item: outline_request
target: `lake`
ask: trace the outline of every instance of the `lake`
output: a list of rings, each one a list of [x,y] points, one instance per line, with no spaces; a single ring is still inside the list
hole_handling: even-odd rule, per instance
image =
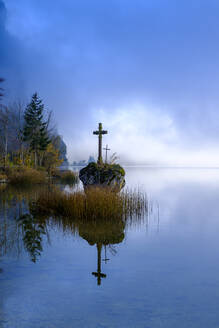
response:
[[[127,187],[139,188],[147,193],[148,203],[148,211],[143,219],[124,223],[120,221],[103,225],[82,224],[78,226],[61,220],[50,218],[43,225],[44,219],[39,217],[35,221],[29,216],[28,201],[36,199],[40,190],[17,190],[0,185],[0,328],[68,328],[73,327],[96,328],[157,328],[161,327],[176,328],[205,327],[219,328],[219,169],[199,169],[126,167]]]

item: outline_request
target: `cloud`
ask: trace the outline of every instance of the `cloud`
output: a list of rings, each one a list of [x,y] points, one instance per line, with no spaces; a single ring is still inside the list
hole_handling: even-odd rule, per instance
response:
[[[199,147],[186,147],[184,143],[181,139],[181,134],[174,123],[170,116],[158,109],[160,108],[155,108],[138,104],[130,104],[130,108],[117,108],[112,115],[107,111],[102,108],[94,112],[90,125],[87,130],[83,129],[79,135],[80,143],[71,143],[69,139],[69,155],[71,161],[77,158],[82,158],[86,160],[88,153],[97,158],[98,144],[97,137],[92,134],[92,131],[98,127],[94,125],[99,120],[105,123],[103,127],[108,130],[108,134],[103,136],[103,145],[109,144],[110,149],[109,156],[116,152],[119,158],[122,163],[132,165],[137,163],[141,165],[158,166],[189,166],[194,167],[199,166],[206,167],[219,165],[219,156],[217,149],[214,145],[202,145]]]
[[[196,153],[197,158],[209,156],[209,149],[215,149],[219,146],[217,138],[219,131],[218,91],[219,79],[219,16],[219,5],[217,1],[187,0],[182,2],[157,0],[149,1],[138,0],[134,1],[114,0],[107,2],[97,0],[69,1],[52,1],[5,0],[5,6],[3,10],[4,20],[1,37],[6,55],[1,61],[0,66],[8,68],[4,72],[8,81],[9,94],[15,96],[22,91],[25,98],[37,90],[44,99],[45,103],[54,110],[60,131],[67,141],[71,157],[87,156],[96,150],[93,141],[82,142],[84,138],[91,138],[90,134],[102,117],[100,107],[106,116],[105,124],[111,126],[112,122],[118,122],[121,116],[127,127],[121,124],[116,129],[121,132],[117,136],[118,153],[123,154],[127,138],[126,131],[129,127],[131,150],[126,149],[126,155],[131,160],[142,161],[142,146],[150,149],[145,156],[146,162],[166,160],[172,162],[177,158],[189,158]],[[153,123],[153,129],[144,130],[142,120],[148,128]],[[145,132],[138,135],[134,133],[139,127]],[[141,145],[136,152],[135,144]],[[136,108],[136,104],[140,104],[141,110]],[[20,83],[13,81],[12,76]]]

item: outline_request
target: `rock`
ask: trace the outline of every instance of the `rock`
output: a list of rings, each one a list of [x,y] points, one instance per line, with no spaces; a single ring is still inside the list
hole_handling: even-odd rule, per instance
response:
[[[79,175],[79,177],[85,187],[93,186],[102,187],[108,187],[114,191],[119,191],[124,187],[125,183],[125,172],[123,168],[118,164],[104,164],[100,165],[96,163],[92,162],[87,165],[87,166],[80,170]]]

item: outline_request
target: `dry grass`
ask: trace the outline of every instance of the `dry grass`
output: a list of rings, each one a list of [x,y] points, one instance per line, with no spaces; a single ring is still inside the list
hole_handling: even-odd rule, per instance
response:
[[[62,172],[60,171],[61,172],[60,176],[61,180],[61,183],[72,185],[78,182],[78,176],[72,171],[69,170],[65,171]]]
[[[10,184],[15,185],[23,186],[24,185],[41,184],[46,182],[46,176],[45,172],[36,170],[31,168],[22,167],[15,170],[15,169],[9,172],[8,175],[8,179]]]
[[[62,174],[61,170],[57,168],[52,168],[51,171],[51,175],[53,178],[57,178],[60,179],[61,178],[61,174]]]
[[[139,192],[127,190],[120,193],[115,193],[103,188],[90,188],[85,192],[81,191],[77,191],[68,194],[60,191],[56,191],[44,193],[40,196],[35,205],[38,212],[50,214],[55,216],[70,217],[76,220],[105,220],[124,219],[135,216],[142,216],[147,210],[147,200],[145,195]]]
[[[3,180],[7,180],[7,176],[4,174],[0,173],[0,181]]]

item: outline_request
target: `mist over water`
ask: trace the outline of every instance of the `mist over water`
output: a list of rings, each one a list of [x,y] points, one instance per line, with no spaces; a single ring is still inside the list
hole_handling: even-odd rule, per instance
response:
[[[13,233],[13,226],[21,208],[15,192],[13,202],[9,202],[8,192],[4,190],[6,204],[1,193],[1,225],[5,222],[8,228],[5,241],[10,249],[5,253],[1,253],[0,268],[1,300],[0,317],[1,327],[72,327],[72,322],[77,327],[157,327],[161,326],[176,327],[217,327],[219,321],[217,305],[219,300],[218,255],[218,241],[219,223],[217,214],[219,209],[219,169],[151,169],[131,167],[126,169],[127,188],[139,188],[147,192],[148,202],[148,212],[143,220],[130,222],[124,225],[119,222],[112,223],[108,222],[106,226],[96,224],[95,230],[90,224],[76,225],[67,220],[48,220],[46,226],[46,234],[43,238],[41,255],[37,257],[36,264],[31,260],[30,251],[22,245],[22,234]],[[101,251],[101,278],[98,284],[98,246]],[[32,196],[22,192],[24,199]],[[25,213],[24,202],[22,208]],[[37,195],[36,190],[33,195]]]

